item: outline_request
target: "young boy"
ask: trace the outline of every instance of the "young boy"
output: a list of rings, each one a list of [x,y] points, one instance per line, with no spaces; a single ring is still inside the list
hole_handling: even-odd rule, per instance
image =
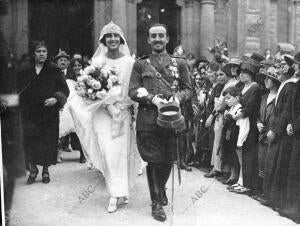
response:
[[[231,175],[228,180],[222,183],[229,185],[230,191],[234,191],[242,189],[247,189],[242,186],[243,185],[242,176],[242,149],[243,145],[247,138],[250,128],[250,123],[248,117],[236,119],[236,115],[240,114],[242,108],[239,97],[240,95],[240,90],[236,87],[230,87],[223,92],[223,96],[225,97],[225,102],[229,109],[225,110],[224,115],[223,143],[224,151],[223,157],[224,163],[230,165]],[[237,170],[240,169],[240,172]]]

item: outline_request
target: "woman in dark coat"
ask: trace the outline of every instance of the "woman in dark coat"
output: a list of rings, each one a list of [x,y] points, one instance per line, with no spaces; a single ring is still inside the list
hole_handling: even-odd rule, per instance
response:
[[[65,104],[69,91],[67,84],[58,68],[47,60],[47,49],[46,44],[42,41],[34,42],[33,48],[34,54],[34,63],[31,67],[20,72],[19,77],[19,90],[21,91],[20,98],[21,111],[24,129],[24,149],[31,167],[27,183],[30,184],[34,183],[38,173],[37,165],[43,165],[42,179],[43,183],[50,183],[50,178],[48,168],[51,164],[56,164],[57,154],[57,147],[59,132],[59,109]]]
[[[265,88],[270,91],[264,95],[263,95],[260,106],[260,113],[259,117],[257,121],[257,127],[259,132],[258,145],[258,161],[259,165],[258,180],[258,196],[253,196],[253,198],[263,203],[265,202],[264,196],[263,186],[263,182],[265,178],[265,165],[266,155],[268,147],[267,138],[267,132],[269,131],[271,119],[274,113],[275,104],[275,100],[278,89],[281,83],[278,78],[275,67],[270,67],[263,75],[262,73],[259,75],[265,77]]]
[[[266,158],[266,182],[264,188],[267,200],[267,205],[269,205],[276,209],[284,208],[286,204],[286,198],[287,180],[289,163],[292,146],[292,137],[288,136],[286,131],[287,125],[292,121],[292,98],[294,94],[296,78],[292,77],[294,71],[287,65],[285,65],[280,73],[279,78],[282,82],[276,95],[275,104],[274,115],[270,124],[270,129],[267,134],[267,138],[269,146]],[[283,64],[287,64],[284,61]]]
[[[241,115],[236,117],[249,117],[250,124],[250,128],[248,136],[243,146],[242,154],[243,180],[243,184],[244,188],[239,190],[235,190],[235,192],[243,194],[245,193],[249,193],[249,188],[252,192],[255,191],[257,181],[258,169],[258,151],[257,146],[258,134],[258,130],[256,126],[257,119],[259,115],[259,111],[261,96],[259,85],[254,81],[255,76],[258,72],[258,66],[256,62],[249,60],[242,63],[241,66],[240,80],[244,85],[242,88],[240,102],[242,104],[242,108]]]
[[[292,122],[288,125],[287,130],[288,135],[292,136],[293,141],[289,166],[287,181],[287,207],[282,211],[283,215],[287,216],[294,220],[298,223],[300,223],[300,163],[299,165],[300,159],[300,79],[296,84],[296,89],[292,104]],[[298,78],[300,75],[300,55],[299,53],[294,56],[294,61],[296,60],[295,65],[294,63],[295,74]]]

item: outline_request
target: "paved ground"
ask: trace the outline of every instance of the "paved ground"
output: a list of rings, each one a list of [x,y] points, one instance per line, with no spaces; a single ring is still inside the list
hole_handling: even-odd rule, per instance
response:
[[[103,177],[96,170],[87,170],[86,164],[78,164],[79,152],[72,152],[70,153],[64,153],[65,162],[57,165],[50,168],[51,181],[48,185],[42,184],[40,173],[36,183],[29,186],[25,184],[26,178],[20,178],[17,182],[13,202],[12,209],[9,215],[11,221],[10,225],[26,225],[30,226],[51,225],[83,225],[87,226],[99,225],[103,226],[112,225],[137,225],[142,226],[155,225],[174,225],[178,226],[193,225],[206,226],[210,225],[219,226],[246,226],[251,225],[258,226],[262,225],[279,226],[297,225],[288,219],[281,217],[271,209],[263,206],[254,200],[246,196],[234,194],[227,191],[225,186],[221,184],[214,179],[207,179],[203,177],[204,171],[195,169],[191,172],[182,172],[182,185],[178,187],[177,175],[175,174],[176,181],[175,185],[174,216],[170,205],[165,208],[168,219],[163,224],[152,219],[150,209],[150,204],[146,176],[147,175],[137,176],[135,188],[131,191],[130,203],[127,205],[120,205],[118,211],[111,214],[107,213],[106,208],[108,200],[108,195],[105,189],[105,183]],[[169,180],[167,193],[169,198],[171,198],[171,180]]]

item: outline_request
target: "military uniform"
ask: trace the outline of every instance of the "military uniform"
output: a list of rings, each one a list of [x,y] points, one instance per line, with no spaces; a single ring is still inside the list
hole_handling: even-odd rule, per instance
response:
[[[151,54],[150,56],[144,57],[140,60],[136,61],[133,67],[129,88],[129,96],[135,101],[139,103],[139,107],[136,124],[137,136],[137,142],[140,154],[144,161],[155,163],[168,163],[172,162],[172,153],[175,149],[175,131],[161,128],[156,123],[158,114],[157,107],[152,102],[153,96],[160,94],[166,99],[172,96],[172,91],[171,87],[174,83],[178,82],[179,91],[175,94],[181,103],[185,102],[193,97],[193,90],[190,79],[188,67],[185,61],[179,58],[172,57],[165,53],[158,55]],[[137,97],[137,90],[142,87],[143,87],[150,93],[144,97]],[[174,71],[178,71],[177,75]],[[159,78],[160,74],[162,78]]]
[[[187,102],[193,95],[193,91],[189,75],[188,67],[184,60],[172,57],[165,53],[161,54],[151,55],[135,62],[132,72],[129,87],[129,96],[135,101],[139,103],[139,108],[137,116],[136,128],[137,134],[137,143],[140,154],[143,160],[149,163],[146,168],[149,189],[152,202],[152,217],[163,222],[166,218],[162,205],[168,205],[168,201],[165,190],[165,186],[170,175],[172,167],[173,158],[176,148],[176,135],[174,130],[162,128],[157,125],[158,108],[152,103],[152,99],[157,95],[161,95],[168,100],[172,95],[172,86],[176,85],[180,90],[175,94],[181,103]],[[146,89],[145,95],[137,95],[142,88]]]

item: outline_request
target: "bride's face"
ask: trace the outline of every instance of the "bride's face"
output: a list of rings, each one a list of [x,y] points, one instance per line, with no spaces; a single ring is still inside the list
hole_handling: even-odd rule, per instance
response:
[[[110,50],[115,50],[119,48],[121,41],[120,35],[115,33],[109,33],[105,35],[105,43],[109,51]]]

